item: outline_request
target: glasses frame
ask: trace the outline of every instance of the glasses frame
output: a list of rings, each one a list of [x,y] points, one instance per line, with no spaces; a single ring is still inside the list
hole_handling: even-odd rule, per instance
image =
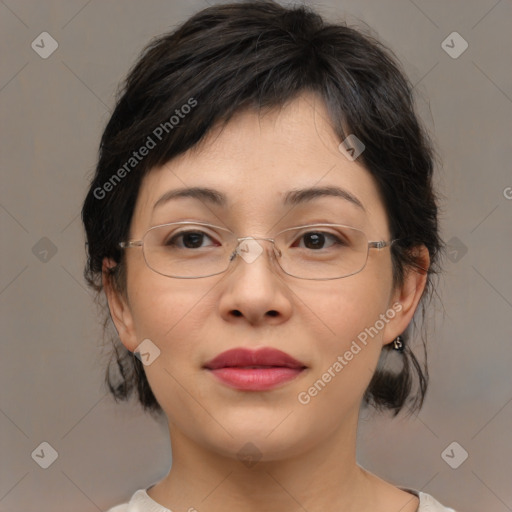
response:
[[[331,278],[306,278],[293,275],[284,270],[279,262],[279,258],[282,254],[275,242],[275,238],[264,237],[255,237],[251,236],[239,237],[229,229],[209,223],[192,221],[178,221],[150,227],[139,240],[129,240],[118,243],[119,247],[125,249],[129,248],[142,247],[144,260],[147,266],[154,272],[165,277],[180,279],[197,279],[215,276],[226,272],[229,268],[231,263],[238,253],[240,245],[243,241],[250,240],[265,240],[271,242],[273,245],[274,258],[281,270],[286,274],[297,279],[310,280],[330,280],[346,278],[359,273],[366,267],[370,249],[376,249],[380,250],[386,247],[390,247],[393,243],[399,241],[399,239],[374,241],[369,241],[365,232],[359,229],[348,225],[340,224],[319,223],[303,225],[287,228],[274,235],[276,237],[287,231],[296,230],[306,228],[323,227],[343,227],[362,232],[368,242],[368,248],[364,265],[360,270],[344,276]],[[170,276],[156,270],[149,265],[144,249],[144,240],[148,234],[155,229],[172,225],[195,225],[213,228],[227,232],[233,235],[237,242],[234,250],[230,257],[226,268],[219,272],[202,276],[185,277],[177,276]]]

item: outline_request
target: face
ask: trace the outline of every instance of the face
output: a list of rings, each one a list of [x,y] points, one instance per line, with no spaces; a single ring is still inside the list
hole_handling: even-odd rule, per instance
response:
[[[404,331],[412,317],[425,281],[411,276],[401,289],[393,289],[390,249],[371,250],[364,270],[346,278],[320,281],[299,279],[286,275],[272,259],[271,244],[262,241],[263,253],[250,263],[237,256],[224,274],[198,279],[179,279],[162,276],[146,266],[141,247],[127,249],[127,295],[119,295],[106,285],[112,315],[123,344],[132,352],[146,338],[161,352],[152,363],[144,367],[153,392],[168,417],[171,431],[184,433],[202,447],[234,458],[248,441],[256,445],[264,461],[292,456],[355,424],[361,400],[375,370],[382,347]],[[204,222],[229,228],[238,236],[271,237],[286,228],[315,223],[344,224],[363,230],[370,241],[390,240],[385,209],[370,173],[356,161],[349,161],[338,149],[339,142],[329,124],[326,108],[315,95],[304,94],[283,108],[260,115],[251,111],[237,115],[223,130],[212,131],[205,142],[163,166],[152,170],[142,182],[129,237],[138,241],[151,226],[186,220]],[[270,347],[287,353],[307,367],[291,379],[267,390],[241,390],[225,384],[203,365],[223,351],[241,347],[251,349]],[[342,197],[322,195],[294,205],[283,203],[287,193],[292,190],[329,186],[341,188],[359,200],[361,207]],[[226,196],[225,206],[187,196],[154,205],[166,192],[187,187],[209,187]]]

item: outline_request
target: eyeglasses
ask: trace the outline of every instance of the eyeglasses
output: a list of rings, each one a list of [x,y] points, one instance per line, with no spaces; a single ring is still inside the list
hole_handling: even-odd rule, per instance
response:
[[[191,279],[212,276],[226,272],[232,262],[238,255],[248,263],[255,261],[264,250],[258,241],[272,242],[274,259],[286,274],[299,279],[320,280],[338,279],[359,273],[366,265],[370,248],[380,249],[391,246],[396,240],[386,241],[368,241],[366,234],[357,228],[335,224],[312,224],[285,229],[272,238],[256,237],[238,237],[228,229],[206,223],[184,221],[155,226],[148,229],[141,240],[124,241],[118,244],[122,248],[142,247],[144,259],[149,268],[159,274],[172,278]]]

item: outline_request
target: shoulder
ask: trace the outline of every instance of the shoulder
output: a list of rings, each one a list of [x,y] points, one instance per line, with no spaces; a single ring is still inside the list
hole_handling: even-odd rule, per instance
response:
[[[413,488],[398,485],[398,487],[363,469],[369,478],[373,478],[376,486],[380,485],[382,494],[380,500],[383,503],[389,503],[390,511],[394,506],[403,507],[399,510],[406,510],[420,512],[458,512],[442,504],[430,495]],[[400,497],[395,493],[400,492]],[[411,499],[411,495],[417,499]],[[386,492],[382,491],[383,488]]]
[[[145,489],[140,489],[135,492],[128,503],[121,504],[109,509],[105,512],[171,512],[170,510],[158,504],[149,497]]]
[[[446,507],[439,502],[430,495],[422,492],[417,492],[419,499],[419,505],[418,512],[457,512],[452,508]]]
[[[454,509],[446,506],[442,504],[429,494],[419,491],[415,489],[403,487],[397,487],[401,490],[409,493],[417,497],[419,501],[417,512],[458,512]]]
[[[106,511],[107,512],[127,512],[128,510],[128,503],[124,503],[126,504],[121,504],[111,508]]]
[[[106,512],[138,512],[144,499],[147,495],[144,489],[140,489],[135,492],[132,496],[129,502],[117,505],[107,510]]]
[[[452,508],[446,507],[430,495],[428,494],[411,489],[401,489],[415,495],[419,498],[419,503],[418,512],[457,512]],[[106,512],[131,512],[129,507],[137,502],[141,502],[139,504],[151,505],[158,505],[149,498],[144,490],[138,490],[132,497],[129,503],[121,504],[107,510]],[[157,512],[161,510],[168,510],[161,507],[157,507]]]

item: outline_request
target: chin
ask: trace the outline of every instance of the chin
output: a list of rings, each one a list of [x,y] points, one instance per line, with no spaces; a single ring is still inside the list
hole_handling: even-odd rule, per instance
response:
[[[260,432],[255,434],[248,434],[244,435],[240,433],[227,441],[208,445],[210,450],[230,459],[236,459],[248,467],[252,467],[258,462],[267,462],[283,460],[298,455],[302,450],[302,444],[301,439],[291,437],[289,432],[284,432],[285,435],[279,436],[269,436],[265,433]]]
[[[250,467],[250,460],[269,461],[281,460],[295,456],[314,443],[314,439],[319,437],[313,432],[314,427],[303,421],[298,423],[299,417],[292,419],[295,413],[290,414],[290,410],[280,409],[278,413],[274,412],[265,414],[260,411],[255,411],[253,415],[247,410],[243,413],[244,417],[233,418],[224,415],[223,428],[198,432],[196,426],[196,441],[209,450],[225,457],[249,462],[246,466]]]

